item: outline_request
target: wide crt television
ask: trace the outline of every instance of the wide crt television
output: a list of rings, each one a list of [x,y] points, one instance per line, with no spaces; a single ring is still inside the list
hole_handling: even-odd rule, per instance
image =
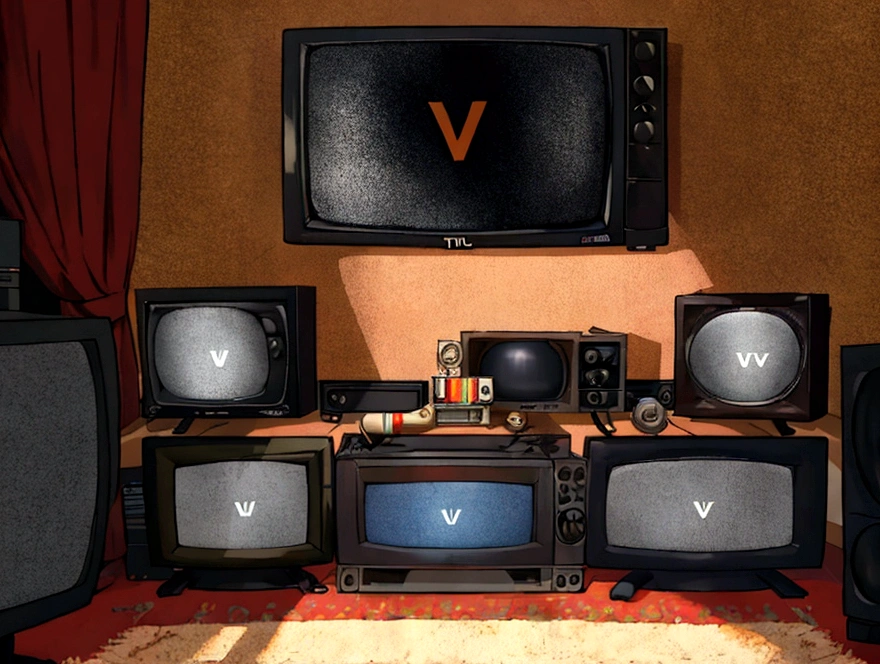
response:
[[[63,318],[0,311],[0,506],[0,636],[0,662],[19,661],[13,657],[14,634],[88,605],[96,589],[102,564],[110,508],[116,495],[119,469],[119,403],[116,350],[109,319]]]
[[[337,589],[341,592],[573,592],[583,590],[586,470],[583,458],[570,454],[568,436],[448,435],[397,436],[370,451],[360,434],[345,434],[337,459]]]
[[[663,436],[658,438],[620,437],[585,440],[585,449],[589,464],[587,562],[590,567],[634,570],[612,590],[612,599],[630,599],[639,587],[678,590],[751,590],[768,587],[785,597],[803,597],[806,593],[776,570],[780,568],[808,568],[822,566],[826,521],[828,441],[821,437],[693,437]]]
[[[151,564],[181,570],[159,590],[162,595],[176,594],[186,587],[241,589],[298,586],[301,576],[291,579],[294,567],[329,562],[333,555],[332,487],[333,470],[332,440],[324,437],[173,437],[151,437],[144,439],[142,451],[144,503]]]
[[[286,29],[283,36],[283,180],[285,241],[300,244],[401,245],[447,248],[622,245],[630,249],[650,249],[668,242],[666,29],[591,27],[482,27],[393,27]]]
[[[317,408],[315,288],[306,286],[287,287],[191,288],[136,290],[143,390],[142,401],[143,417],[150,419],[161,417],[299,417],[313,412]]]

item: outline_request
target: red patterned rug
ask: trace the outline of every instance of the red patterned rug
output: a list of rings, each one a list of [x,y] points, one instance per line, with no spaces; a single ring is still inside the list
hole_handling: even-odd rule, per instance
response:
[[[71,656],[87,659],[109,640],[130,627],[140,625],[170,626],[196,623],[219,624],[270,621],[353,620],[391,620],[414,618],[449,620],[493,620],[522,619],[542,621],[572,619],[596,622],[639,622],[709,624],[775,622],[799,622],[824,629],[836,642],[845,643],[844,618],[841,611],[841,583],[818,572],[811,578],[796,579],[810,593],[805,599],[783,600],[770,591],[730,593],[665,593],[640,590],[632,602],[611,601],[608,595],[615,579],[604,575],[581,594],[485,594],[407,595],[336,594],[333,565],[313,567],[311,571],[331,589],[324,595],[304,595],[298,591],[215,592],[188,590],[178,597],[157,598],[158,582],[132,582],[121,576],[94,598],[91,606],[23,633],[17,639],[19,653],[61,660]],[[868,662],[880,662],[880,647],[846,643],[846,647]]]

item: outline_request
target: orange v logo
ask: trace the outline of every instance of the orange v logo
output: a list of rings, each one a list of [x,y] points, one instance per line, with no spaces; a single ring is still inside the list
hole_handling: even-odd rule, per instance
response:
[[[428,102],[431,108],[443,134],[454,161],[464,161],[487,101],[473,101],[460,135],[456,136],[443,102]]]

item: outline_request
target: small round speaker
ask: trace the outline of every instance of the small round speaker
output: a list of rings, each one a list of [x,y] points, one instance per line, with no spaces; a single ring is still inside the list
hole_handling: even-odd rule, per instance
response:
[[[636,429],[643,433],[651,435],[656,435],[662,432],[668,426],[668,421],[667,412],[663,405],[656,399],[652,397],[647,397],[639,400],[633,409],[631,416],[631,420]]]
[[[738,405],[765,405],[785,398],[796,385],[803,361],[803,350],[797,334],[782,317],[767,312],[738,310],[717,315],[699,328],[691,338],[687,353],[687,367],[695,383],[710,396],[726,403]]]

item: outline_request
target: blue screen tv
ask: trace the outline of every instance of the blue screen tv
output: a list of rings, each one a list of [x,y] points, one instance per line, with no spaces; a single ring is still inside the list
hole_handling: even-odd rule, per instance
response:
[[[369,451],[360,434],[347,434],[337,457],[337,589],[342,592],[577,592],[583,589],[586,471],[584,459],[568,452],[567,436],[445,435],[396,436]]]

